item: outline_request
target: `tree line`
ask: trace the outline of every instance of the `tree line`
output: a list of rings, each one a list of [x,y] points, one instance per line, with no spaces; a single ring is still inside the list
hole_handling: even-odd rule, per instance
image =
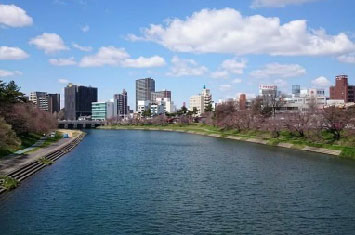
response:
[[[344,132],[353,136],[355,135],[355,106],[347,108],[340,108],[332,106],[326,108],[318,109],[315,103],[310,101],[307,110],[299,111],[282,111],[283,102],[281,98],[273,97],[269,95],[265,95],[257,98],[246,108],[235,101],[230,101],[218,104],[213,112],[210,106],[200,117],[196,117],[196,110],[190,111],[183,107],[175,113],[159,115],[152,117],[145,115],[139,118],[123,119],[120,118],[107,120],[107,124],[150,125],[166,125],[170,123],[184,124],[201,123],[215,126],[222,130],[233,130],[236,132],[244,132],[253,131],[261,133],[265,133],[272,137],[279,137],[283,131],[287,131],[291,136],[305,138],[312,140],[321,140],[326,138],[335,141],[340,140]]]
[[[7,83],[0,80],[0,150],[15,149],[19,147],[22,139],[32,133],[41,135],[50,131],[57,127],[57,120],[51,113],[44,111],[38,109],[33,103],[28,101],[24,94],[20,91],[20,87],[13,81]]]

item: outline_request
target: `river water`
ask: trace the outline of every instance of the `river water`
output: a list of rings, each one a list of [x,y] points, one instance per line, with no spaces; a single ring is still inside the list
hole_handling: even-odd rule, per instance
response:
[[[80,145],[53,164],[23,182],[20,188],[0,196],[0,234],[208,234],[355,234],[355,161],[340,159],[320,154],[285,149],[231,140],[179,133],[154,131],[124,130],[91,130]]]

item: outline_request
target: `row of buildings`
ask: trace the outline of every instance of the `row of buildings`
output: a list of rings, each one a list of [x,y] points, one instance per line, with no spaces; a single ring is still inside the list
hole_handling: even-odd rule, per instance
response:
[[[60,94],[49,94],[45,92],[31,92],[28,98],[29,102],[30,101],[41,110],[50,112],[51,113],[58,113],[60,110]]]
[[[171,99],[172,95],[170,90],[164,90],[156,91],[155,84],[155,80],[151,78],[136,79],[136,103],[135,112],[131,110],[128,104],[128,96],[125,88],[121,93],[113,95],[113,98],[105,102],[98,102],[98,90],[96,87],[68,84],[64,90],[64,102],[65,106],[64,113],[64,119],[69,120],[92,119],[92,120],[123,119],[136,115],[152,116],[167,113],[172,113],[176,112],[176,107]],[[348,84],[348,75],[339,75],[335,77],[335,85],[329,88],[329,97],[326,97],[325,90],[312,88],[308,89],[301,89],[301,85],[293,85],[291,94],[285,95],[278,90],[276,85],[259,85],[259,96],[272,96],[283,100],[282,110],[296,110],[305,111],[312,105],[318,108],[323,108],[331,105],[344,106],[355,102],[355,86]],[[53,113],[60,111],[60,94],[49,94],[45,92],[31,92],[29,98],[39,109]],[[213,110],[216,104],[213,102],[211,91],[204,86],[200,94],[191,96],[189,100],[189,109],[196,115],[200,115],[206,111]],[[242,94],[237,99],[230,99],[238,101],[241,109],[245,109],[249,107],[253,99],[247,99],[246,94]],[[220,100],[217,104],[225,101]]]
[[[282,101],[282,105],[279,109],[282,111],[304,111],[309,110],[311,106],[315,108],[321,109],[328,106],[333,106],[344,107],[348,105],[354,105],[355,100],[354,96],[355,92],[355,86],[348,84],[348,75],[339,75],[335,77],[335,85],[329,87],[329,97],[326,96],[325,89],[313,88],[303,88],[299,85],[292,85],[292,90],[291,94],[281,94],[281,91],[278,90],[277,85],[259,85],[259,97],[271,96]],[[241,94],[239,98],[234,99],[240,103],[241,109],[246,108],[250,105],[253,99],[246,99],[246,94]],[[226,102],[221,100],[218,102]]]
[[[171,100],[171,91],[166,90],[158,91],[155,90],[155,80],[151,78],[145,78],[136,80],[136,113],[131,110],[128,104],[128,96],[125,89],[119,94],[114,94],[111,100],[103,102],[98,102],[98,89],[95,87],[85,86],[69,84],[65,87],[64,92],[65,103],[64,116],[64,120],[78,120],[87,119],[94,120],[123,119],[137,114],[138,115],[147,112],[151,115],[158,115],[166,112],[170,113],[175,112],[176,108],[174,104]]]

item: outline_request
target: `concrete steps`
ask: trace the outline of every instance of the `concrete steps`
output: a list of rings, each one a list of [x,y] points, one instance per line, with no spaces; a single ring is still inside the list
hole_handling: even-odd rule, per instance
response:
[[[41,163],[37,160],[20,167],[22,168],[17,169],[7,175],[19,181],[22,181],[31,176],[48,165]],[[72,141],[68,144],[64,146],[60,149],[49,153],[43,157],[54,162],[77,146],[85,136],[85,135],[86,134],[82,133]],[[0,188],[0,194],[7,191],[7,190],[1,187]]]

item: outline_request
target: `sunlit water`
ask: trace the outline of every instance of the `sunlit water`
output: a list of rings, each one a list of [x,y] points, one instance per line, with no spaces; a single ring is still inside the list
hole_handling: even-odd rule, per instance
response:
[[[173,234],[249,233],[256,234],[355,234],[355,161],[338,159],[324,155],[284,149],[230,140],[179,133],[123,130],[91,130],[79,146],[56,162],[22,183],[21,187],[0,197],[0,234]]]

